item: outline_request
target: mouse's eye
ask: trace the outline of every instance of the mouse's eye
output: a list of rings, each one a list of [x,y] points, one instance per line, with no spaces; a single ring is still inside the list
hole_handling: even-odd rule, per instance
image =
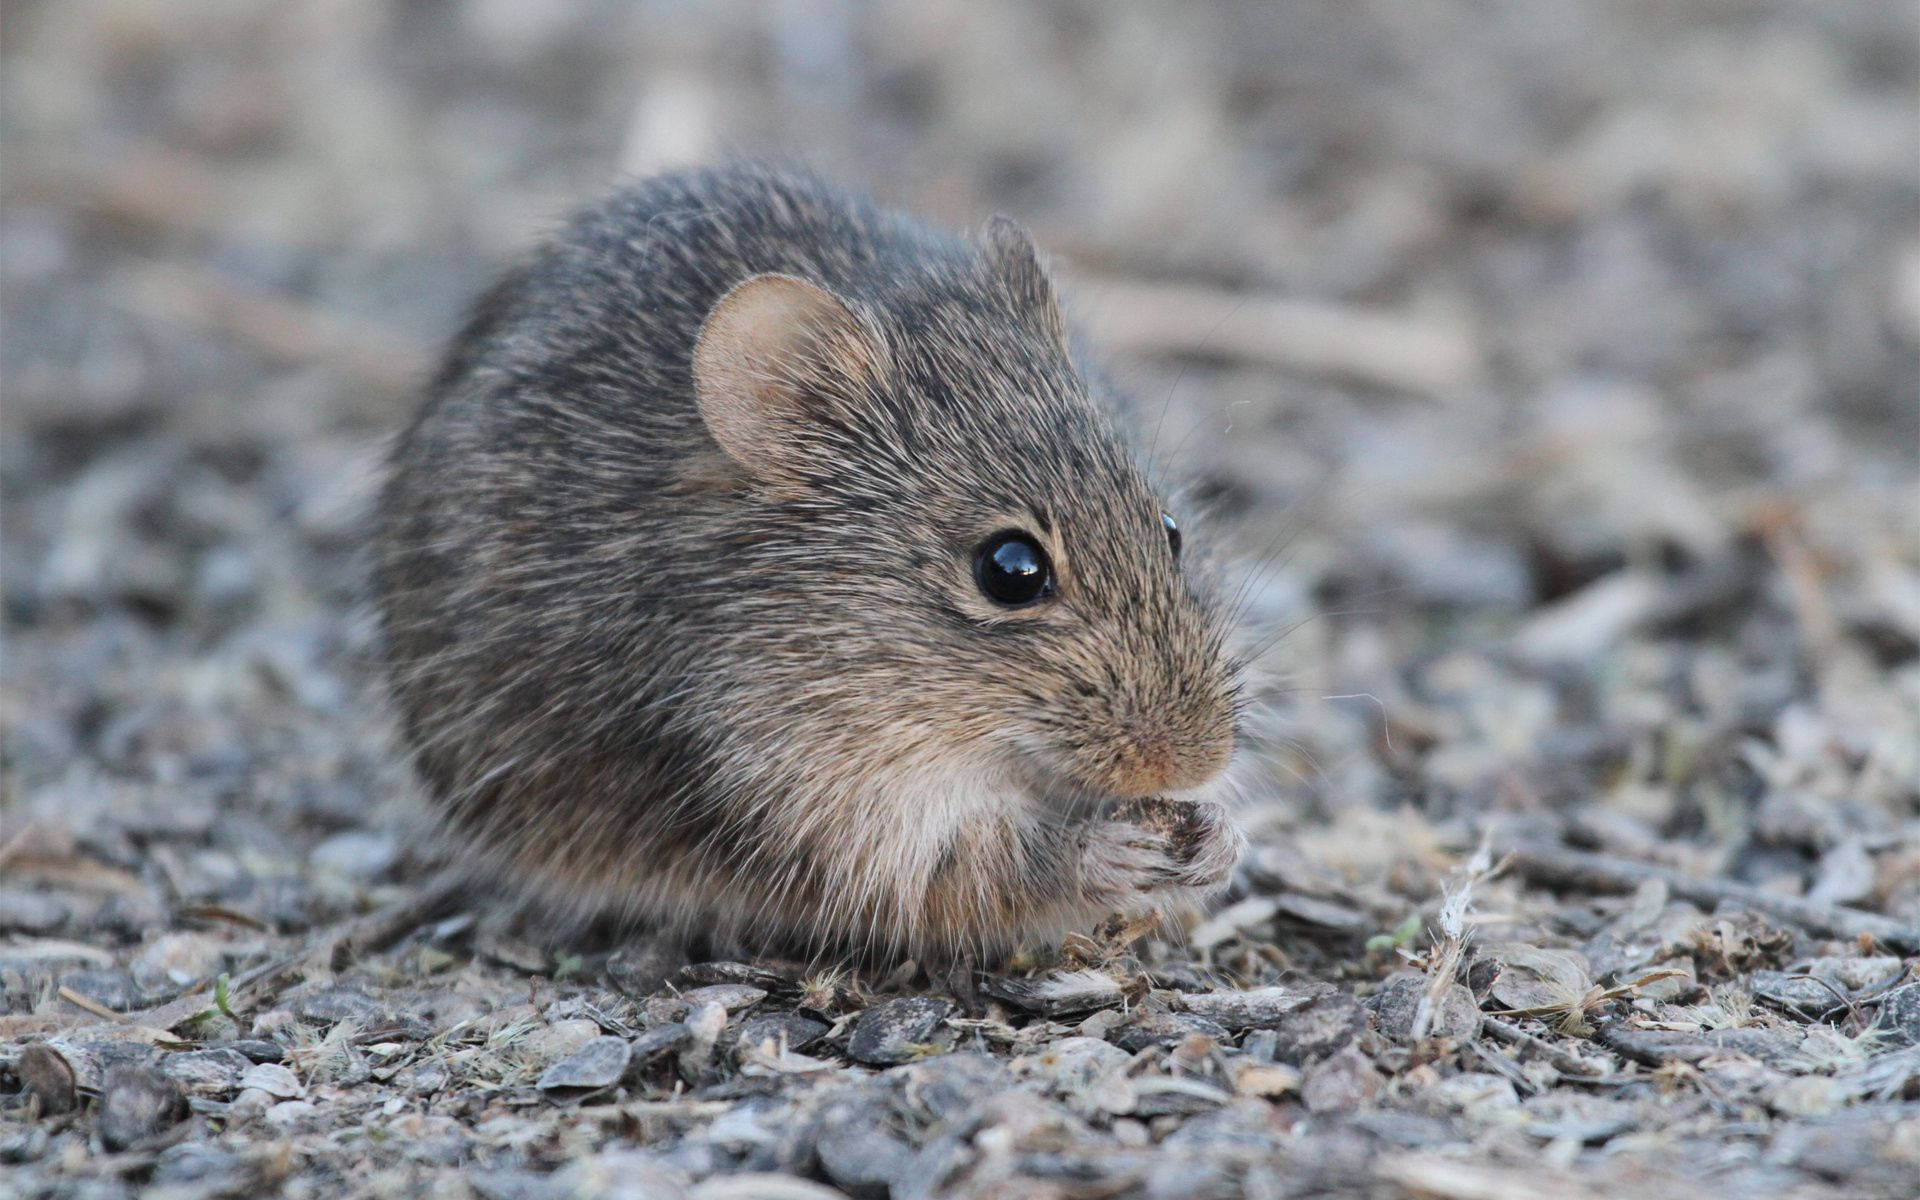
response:
[[[1183,541],[1181,532],[1176,521],[1170,514],[1163,511],[1160,515],[1161,523],[1166,533],[1173,556],[1178,559],[1181,552]]]
[[[1044,598],[1052,593],[1052,568],[1045,551],[1030,535],[1018,531],[1005,531],[992,536],[978,549],[975,560],[975,579],[982,593],[1000,605],[1023,606]]]

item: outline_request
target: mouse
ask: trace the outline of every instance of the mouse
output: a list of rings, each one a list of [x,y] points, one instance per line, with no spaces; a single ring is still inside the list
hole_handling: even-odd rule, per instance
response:
[[[390,455],[375,532],[375,591],[388,693],[430,805],[476,878],[565,910],[785,953],[866,961],[995,962],[1113,919],[1187,912],[1227,884],[1243,844],[1220,783],[1237,741],[1244,688],[1219,590],[1177,507],[1150,484],[1138,443],[1063,310],[1031,235],[1005,216],[967,234],[944,231],[793,168],[734,161],[628,183],[577,215],[480,298]]]

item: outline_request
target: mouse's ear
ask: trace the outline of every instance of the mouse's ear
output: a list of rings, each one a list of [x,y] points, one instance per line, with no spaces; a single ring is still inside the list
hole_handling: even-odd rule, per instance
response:
[[[982,239],[989,263],[1008,291],[1019,314],[1038,323],[1041,328],[1064,352],[1067,348],[1066,327],[1051,281],[1042,265],[1031,237],[1024,227],[1006,215],[995,215],[987,222]]]
[[[778,474],[793,457],[798,433],[872,386],[885,360],[885,343],[844,301],[822,287],[793,276],[762,273],[735,286],[713,306],[701,327],[692,356],[694,386],[700,416],[724,453],[756,475]]]

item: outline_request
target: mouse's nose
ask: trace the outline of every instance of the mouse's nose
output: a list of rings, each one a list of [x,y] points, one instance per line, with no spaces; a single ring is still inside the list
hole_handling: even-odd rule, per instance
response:
[[[1197,735],[1171,723],[1149,721],[1136,722],[1113,746],[1111,767],[1103,789],[1120,798],[1140,798],[1200,786],[1224,771],[1231,756],[1234,738],[1230,724],[1222,724]]]

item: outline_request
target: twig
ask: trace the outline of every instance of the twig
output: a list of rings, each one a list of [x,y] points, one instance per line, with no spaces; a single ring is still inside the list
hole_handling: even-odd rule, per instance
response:
[[[9,837],[4,842],[0,842],[0,867],[6,867],[17,854],[21,852],[38,833],[37,828],[30,822],[22,825]]]
[[[244,993],[250,993],[253,987],[295,967],[304,959],[305,951],[282,955],[250,968],[233,979],[229,986],[229,1002]]]
[[[414,894],[369,914],[338,923],[310,938],[301,950],[267,960],[232,979],[228,986],[229,1003],[235,1002],[259,985],[299,967],[332,972],[354,956],[380,950],[438,913],[461,893],[462,883],[450,873],[433,880]],[[140,1012],[114,1015],[114,1019],[170,1030],[182,1022],[213,1010],[210,1001],[201,997],[210,985],[205,981],[175,999]]]
[[[1601,1195],[1567,1171],[1538,1162],[1510,1165],[1484,1160],[1453,1158],[1436,1151],[1406,1151],[1383,1154],[1370,1166],[1371,1175],[1400,1189],[1390,1193],[1437,1200],[1535,1200],[1546,1195],[1561,1200],[1588,1200]]]
[[[212,921],[226,922],[259,932],[272,932],[272,928],[268,923],[257,918],[219,905],[201,904],[186,906],[176,910],[181,917]]]
[[[120,291],[139,311],[159,319],[205,327],[244,342],[267,357],[287,363],[328,363],[381,390],[397,393],[412,391],[424,383],[432,367],[431,353],[423,346],[370,326],[344,321],[293,295],[256,288],[199,267],[153,261],[128,271]]]
[[[441,914],[462,894],[465,880],[449,872],[436,877],[419,890],[381,909],[333,926],[314,941],[303,959],[326,971],[338,970],[354,957],[379,951],[390,945],[424,922]]]
[[[66,986],[62,985],[56,991],[60,998],[91,1014],[116,1023],[125,1023],[129,1020],[128,1016],[94,1001]]]
[[[1466,1045],[1475,1055],[1514,1085],[1522,1093],[1528,1096],[1538,1094],[1543,1086],[1529,1078],[1518,1063],[1484,1045],[1477,1039],[1467,1041]]]
[[[1594,1065],[1513,1024],[1494,1016],[1482,1016],[1482,1029],[1493,1037],[1513,1045],[1528,1048],[1542,1055],[1549,1063],[1563,1074],[1585,1079],[1604,1078],[1602,1072]]]
[[[1546,886],[1610,893],[1630,892],[1651,879],[1665,883],[1673,895],[1704,904],[1735,903],[1801,926],[1812,932],[1833,937],[1856,938],[1864,934],[1888,946],[1907,952],[1920,951],[1920,929],[1880,915],[1780,894],[1729,881],[1693,876],[1645,862],[1536,844],[1515,846],[1510,850],[1515,870],[1530,882]]]
[[[1743,1055],[1775,1067],[1790,1060],[1797,1052],[1797,1043],[1783,1035],[1760,1028],[1747,1027],[1706,1030],[1696,1033],[1667,1030],[1634,1028],[1621,1018],[1597,1021],[1594,1038],[1599,1044],[1629,1059],[1649,1066],[1660,1067],[1672,1062],[1691,1063],[1728,1054]]]
[[[1365,383],[1419,393],[1442,393],[1473,382],[1482,370],[1480,349],[1467,333],[1402,314],[1263,295],[1246,295],[1188,285],[1106,279],[1076,279],[1074,291],[1088,298],[1085,316],[1104,344],[1140,354],[1200,354],[1355,379]]]
[[[1839,637],[1839,627],[1821,579],[1821,570],[1815,554],[1805,543],[1792,507],[1783,500],[1760,504],[1751,519],[1752,526],[1759,533],[1762,543],[1786,580],[1793,613],[1803,641],[1803,651],[1814,661],[1822,661]]]
[[[1840,1002],[1837,1006],[1829,1006],[1816,1013],[1811,1013],[1797,1004],[1788,1004],[1795,1012],[1811,1021],[1823,1020],[1843,1006],[1851,1017],[1859,1018],[1859,1008],[1848,994],[1831,981],[1808,972],[1788,975],[1787,979],[1811,981],[1823,987]]]

